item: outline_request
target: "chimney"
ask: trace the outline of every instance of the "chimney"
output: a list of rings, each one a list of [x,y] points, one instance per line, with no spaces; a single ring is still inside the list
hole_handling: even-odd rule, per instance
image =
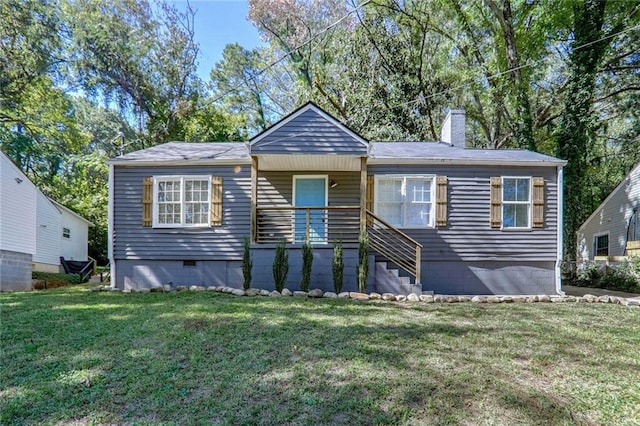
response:
[[[464,110],[449,110],[449,111],[441,127],[441,141],[447,143],[452,146],[464,148],[465,146],[465,114]]]

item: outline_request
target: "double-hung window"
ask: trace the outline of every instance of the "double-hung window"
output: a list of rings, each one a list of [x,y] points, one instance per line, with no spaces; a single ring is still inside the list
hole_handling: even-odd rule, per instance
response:
[[[201,227],[210,225],[210,208],[211,178],[207,176],[172,176],[168,177],[155,177],[154,182],[153,223],[154,227]]]
[[[608,252],[609,244],[609,234],[602,234],[594,236],[594,256],[608,256],[609,250]]]
[[[432,197],[434,180],[432,176],[376,176],[375,213],[384,220],[393,226],[413,228],[433,226],[432,220],[433,214],[433,206]]]
[[[525,177],[503,177],[502,182],[502,228],[531,228],[531,178]]]

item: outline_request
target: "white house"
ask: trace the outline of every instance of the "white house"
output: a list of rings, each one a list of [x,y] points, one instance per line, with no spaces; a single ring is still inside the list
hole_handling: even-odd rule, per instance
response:
[[[4,153],[0,152],[0,291],[27,290],[31,288],[31,271],[60,272],[60,258],[88,261],[88,228],[93,225],[88,221],[69,209],[45,196]]]
[[[622,181],[579,228],[577,232],[578,253],[577,257],[580,262],[592,260],[597,256],[612,258],[629,255],[631,251],[640,249],[640,163],[637,163]]]

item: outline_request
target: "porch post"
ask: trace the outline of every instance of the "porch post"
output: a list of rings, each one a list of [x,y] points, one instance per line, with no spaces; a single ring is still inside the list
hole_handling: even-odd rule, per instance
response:
[[[258,158],[255,156],[251,156],[251,206],[250,229],[250,238],[251,242],[257,242],[257,195],[258,173]]]
[[[360,162],[360,234],[366,233],[366,215],[367,181],[367,157],[361,157]]]

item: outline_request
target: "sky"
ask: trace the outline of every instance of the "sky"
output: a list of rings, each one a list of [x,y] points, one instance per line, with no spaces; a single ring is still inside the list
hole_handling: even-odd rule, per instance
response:
[[[248,1],[238,0],[190,0],[189,3],[196,12],[194,20],[195,37],[200,46],[200,51],[198,69],[198,75],[205,81],[209,81],[209,74],[215,63],[222,59],[222,53],[226,44],[237,43],[248,49],[258,46],[261,42],[258,31],[247,18],[248,10]],[[186,0],[169,1],[180,11],[186,10],[187,4]]]

